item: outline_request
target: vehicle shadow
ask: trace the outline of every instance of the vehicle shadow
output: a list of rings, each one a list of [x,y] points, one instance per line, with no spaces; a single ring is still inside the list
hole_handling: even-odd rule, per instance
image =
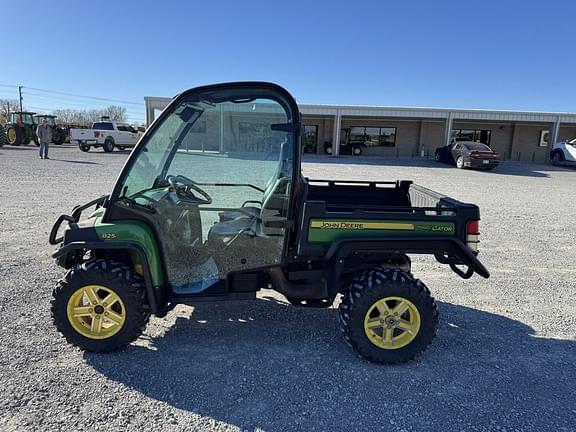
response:
[[[68,163],[81,164],[95,165],[99,165],[100,164],[96,162],[84,161],[72,160],[68,160],[60,159],[50,158],[50,160],[55,161]]]
[[[479,430],[496,430],[496,426],[511,430],[543,430],[554,425],[556,430],[573,427],[576,420],[571,390],[576,382],[576,370],[574,364],[575,341],[549,339],[536,336],[534,330],[521,322],[495,314],[448,303],[439,303],[441,322],[438,335],[430,348],[417,360],[403,365],[389,366],[372,364],[356,357],[339,335],[337,310],[297,308],[271,298],[240,303],[198,304],[189,316],[179,316],[165,334],[141,339],[123,352],[108,354],[84,354],[86,362],[108,378],[171,406],[233,425],[245,430],[283,431],[288,430],[469,430],[472,424]]]
[[[342,164],[349,166],[353,165],[366,166],[412,167],[419,168],[433,168],[438,169],[447,168],[456,170],[457,169],[454,165],[446,163],[440,163],[432,160],[417,158],[385,158],[373,157],[341,156],[335,157],[319,155],[305,155],[302,159],[303,163]],[[550,172],[572,170],[576,167],[568,165],[557,166],[549,164],[509,161],[502,161],[499,166],[494,169],[489,171],[483,170],[472,170],[486,175],[506,175],[536,177],[550,177]]]

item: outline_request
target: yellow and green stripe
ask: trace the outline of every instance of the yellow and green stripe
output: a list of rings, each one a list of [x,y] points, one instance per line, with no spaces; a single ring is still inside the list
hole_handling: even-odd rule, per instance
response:
[[[327,243],[346,238],[375,238],[399,236],[420,236],[427,235],[450,236],[455,234],[455,224],[451,222],[423,221],[379,220],[354,220],[332,219],[312,219],[309,226],[308,241],[312,243]]]

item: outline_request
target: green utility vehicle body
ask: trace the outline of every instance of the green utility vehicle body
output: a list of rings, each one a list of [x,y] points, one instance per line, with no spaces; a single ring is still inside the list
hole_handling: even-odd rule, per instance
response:
[[[128,298],[104,279],[101,296],[116,294],[125,301],[116,310],[127,312],[103,330],[95,325],[94,314],[78,322],[72,310],[84,310],[82,288],[87,282],[106,277],[106,268],[136,273],[134,286],[142,285],[147,311],[161,317],[179,303],[194,304],[198,302],[253,299],[261,288],[271,288],[284,295],[291,304],[310,307],[328,307],[342,294],[341,321],[345,339],[365,358],[381,362],[406,361],[427,347],[435,332],[437,309],[425,286],[411,275],[411,255],[430,254],[464,279],[476,274],[486,278],[490,274],[477,258],[479,209],[407,181],[358,181],[314,180],[303,177],[300,167],[300,113],[292,96],[285,89],[271,83],[249,82],[212,85],[189,90],[176,97],[146,132],[126,162],[112,193],[73,209],[72,214],[60,216],[51,230],[49,242],[58,246],[53,255],[59,265],[70,270],[52,305],[56,325],[69,341],[88,350],[105,351],[124,345],[131,340],[114,341],[131,315]],[[100,331],[110,335],[109,345],[100,342]],[[90,207],[97,207],[86,219],[81,214]],[[364,325],[364,335],[359,338],[355,328]],[[73,285],[80,294],[66,292]],[[82,283],[72,283],[79,273]],[[62,223],[68,223],[59,238]],[[84,328],[98,329],[97,335]]]

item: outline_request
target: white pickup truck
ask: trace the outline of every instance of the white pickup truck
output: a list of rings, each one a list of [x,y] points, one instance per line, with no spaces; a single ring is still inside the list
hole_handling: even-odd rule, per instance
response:
[[[554,164],[559,164],[563,162],[569,162],[573,163],[576,162],[576,138],[573,139],[562,141],[555,143],[551,151],[550,156],[551,159]]]
[[[93,147],[102,147],[105,152],[112,152],[115,146],[120,150],[134,147],[138,141],[141,135],[134,127],[126,123],[107,121],[94,122],[91,129],[78,129],[74,128],[70,130],[70,139],[72,143],[76,143],[82,151],[87,152]]]

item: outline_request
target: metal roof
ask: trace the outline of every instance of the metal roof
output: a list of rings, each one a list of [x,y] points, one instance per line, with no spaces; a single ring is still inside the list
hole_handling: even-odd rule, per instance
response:
[[[401,107],[372,106],[336,105],[314,104],[298,104],[302,114],[309,116],[342,116],[369,117],[435,119],[446,119],[450,117],[454,120],[464,120],[498,122],[552,123],[556,122],[576,124],[576,113],[498,110],[443,108]],[[153,109],[162,109],[170,102],[172,98],[158,97],[144,97],[147,106]]]

